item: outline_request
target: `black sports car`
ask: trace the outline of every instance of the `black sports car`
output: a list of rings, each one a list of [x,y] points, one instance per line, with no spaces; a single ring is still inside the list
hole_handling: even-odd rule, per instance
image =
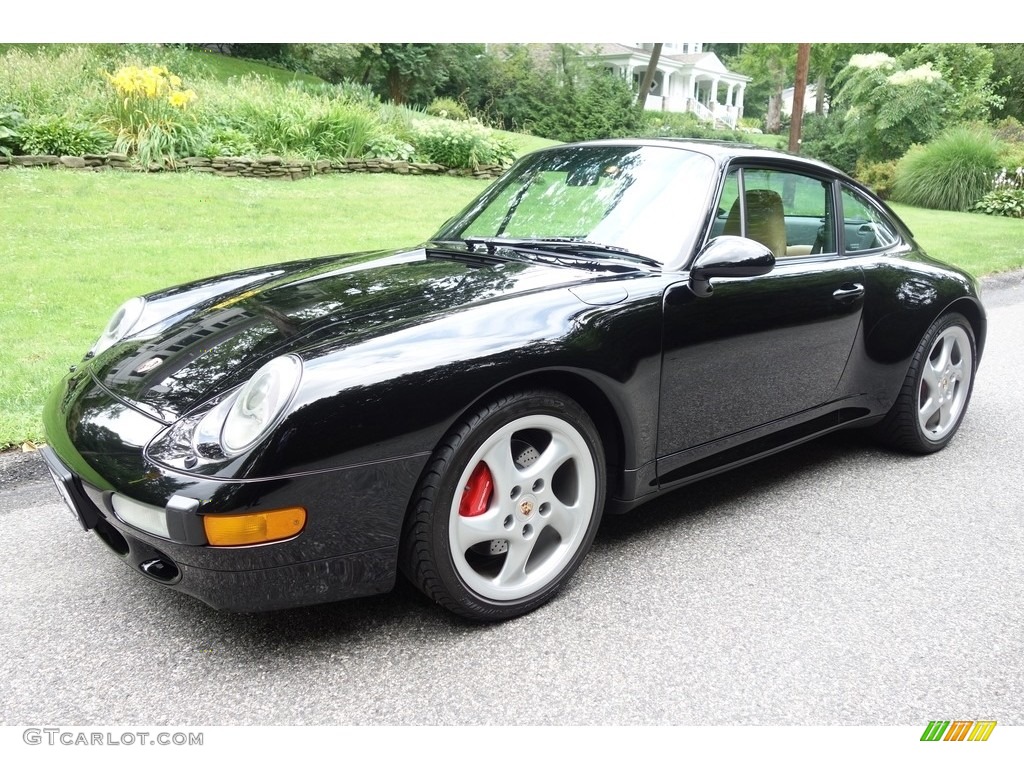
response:
[[[43,454],[74,516],[138,572],[220,608],[255,612],[391,590],[399,569],[429,597],[462,616],[493,621],[528,612],[550,599],[586,556],[603,512],[623,512],[664,492],[842,427],[872,427],[887,444],[914,453],[936,452],[952,438],[964,416],[985,339],[985,314],[974,278],[925,256],[897,216],[860,184],[824,164],[750,147],[689,141],[619,140],[560,146],[527,155],[427,243],[411,249],[335,256],[245,270],[132,299],[119,308],[95,346],[55,390],[44,411],[49,443]]]

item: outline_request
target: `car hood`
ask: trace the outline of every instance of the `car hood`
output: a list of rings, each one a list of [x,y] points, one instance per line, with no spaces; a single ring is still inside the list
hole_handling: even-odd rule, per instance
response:
[[[223,281],[232,288],[211,298],[206,290],[200,303],[176,314],[174,321],[139,331],[99,355],[93,363],[93,377],[119,399],[130,403],[168,423],[197,405],[244,382],[264,363],[276,356],[291,352],[315,356],[318,343],[347,336],[360,339],[385,334],[471,305],[491,302],[515,295],[572,286],[607,276],[602,271],[516,259],[501,260],[428,247],[411,250],[349,255],[268,268],[249,281]]]

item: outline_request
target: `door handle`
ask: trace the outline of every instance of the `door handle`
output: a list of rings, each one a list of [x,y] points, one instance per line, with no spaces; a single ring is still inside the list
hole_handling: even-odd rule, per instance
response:
[[[845,284],[833,292],[833,298],[840,301],[851,301],[864,295],[865,291],[864,286],[858,283]]]

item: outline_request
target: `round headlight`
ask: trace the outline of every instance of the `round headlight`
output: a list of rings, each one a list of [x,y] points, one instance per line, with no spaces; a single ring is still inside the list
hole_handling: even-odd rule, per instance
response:
[[[98,355],[126,336],[141,317],[146,305],[145,299],[138,297],[134,297],[123,303],[115,312],[102,334],[90,350],[93,356]]]
[[[297,390],[302,374],[302,360],[294,355],[286,355],[272,360],[258,370],[240,390],[230,406],[221,431],[221,446],[227,454],[238,454],[251,447],[276,424]]]

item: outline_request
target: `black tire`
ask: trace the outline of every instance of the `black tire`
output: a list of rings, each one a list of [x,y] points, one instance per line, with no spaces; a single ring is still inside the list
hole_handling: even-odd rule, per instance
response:
[[[401,563],[403,572],[426,596],[458,615],[478,621],[500,621],[528,613],[550,600],[574,573],[590,549],[604,506],[606,475],[602,443],[592,420],[577,403],[556,392],[528,391],[502,397],[455,425],[435,450],[414,494],[404,532]]]
[[[975,336],[969,321],[960,313],[947,313],[936,320],[925,335],[915,353],[903,384],[895,402],[885,418],[876,429],[876,435],[883,443],[902,451],[920,454],[933,453],[945,447],[958,430],[968,406],[973,385],[977,359]]]

